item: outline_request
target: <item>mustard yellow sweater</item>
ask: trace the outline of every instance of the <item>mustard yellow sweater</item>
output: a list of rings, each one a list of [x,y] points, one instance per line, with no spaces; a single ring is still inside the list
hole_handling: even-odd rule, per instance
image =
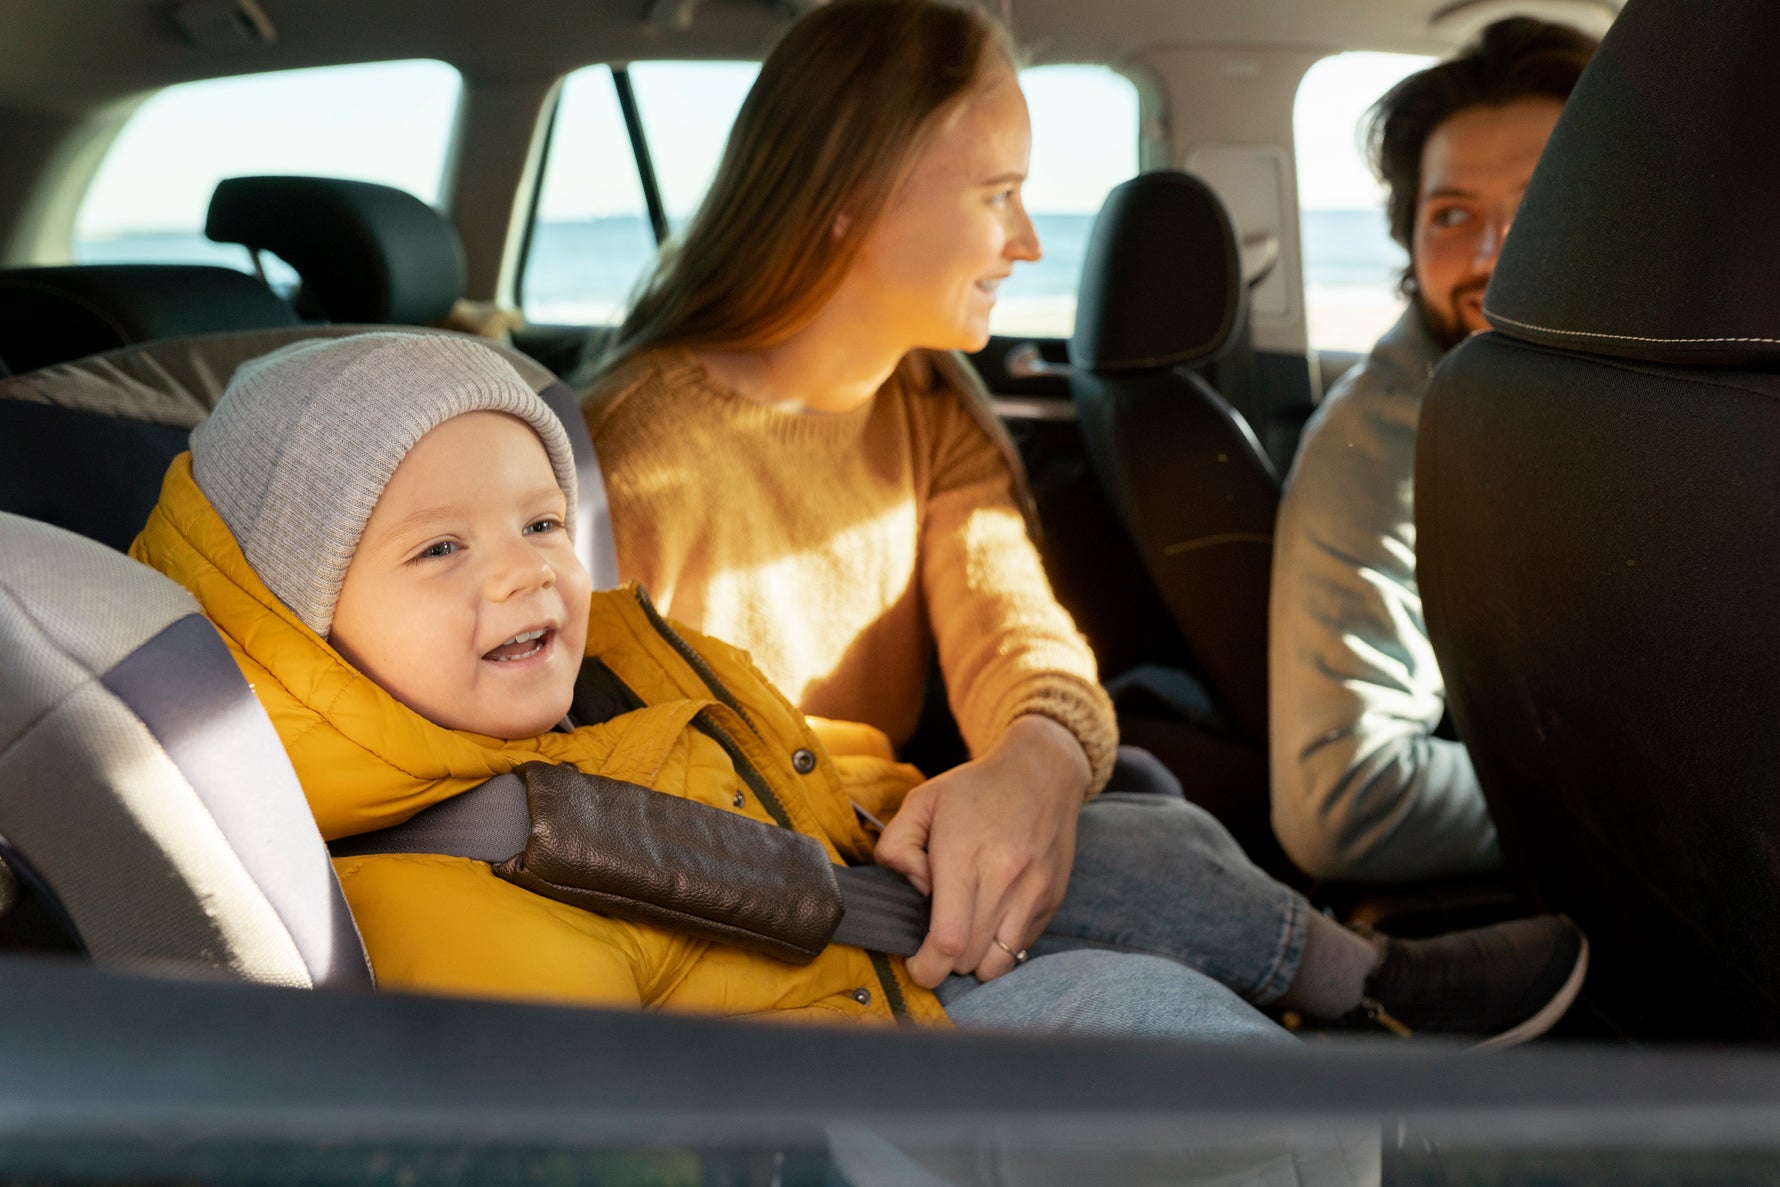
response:
[[[767,408],[722,385],[683,350],[668,348],[633,359],[595,384],[584,405],[610,499],[621,574],[644,583],[666,615],[747,650],[770,679],[807,714],[871,723],[900,743],[913,732],[935,643],[961,733],[974,755],[987,751],[1018,716],[1035,713],[1056,720],[1080,739],[1099,789],[1109,775],[1117,742],[1115,719],[1087,644],[1055,600],[1017,504],[1009,465],[955,392],[890,380],[867,405],[843,414],[799,413]]]

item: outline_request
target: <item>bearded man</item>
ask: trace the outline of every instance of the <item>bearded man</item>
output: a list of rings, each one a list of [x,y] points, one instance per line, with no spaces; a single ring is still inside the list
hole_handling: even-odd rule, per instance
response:
[[[1483,291],[1546,141],[1596,42],[1570,28],[1514,17],[1489,26],[1460,54],[1405,79],[1379,100],[1368,115],[1367,138],[1374,170],[1386,186],[1390,233],[1410,254],[1402,289],[1411,302],[1400,320],[1328,395],[1308,425],[1282,500],[1276,535],[1270,630],[1272,816],[1281,845],[1297,864],[1315,877],[1382,883],[1479,873],[1500,866],[1494,828],[1464,744],[1444,731],[1445,688],[1426,633],[1415,575],[1413,477],[1417,418],[1427,380],[1445,352],[1486,325],[1481,311]]]

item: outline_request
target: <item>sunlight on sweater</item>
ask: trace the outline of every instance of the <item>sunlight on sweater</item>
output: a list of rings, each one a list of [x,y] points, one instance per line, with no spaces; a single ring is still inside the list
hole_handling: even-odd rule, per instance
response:
[[[925,634],[917,627],[920,599],[915,583],[918,547],[911,507],[907,500],[878,515],[833,532],[820,550],[809,548],[752,565],[713,572],[705,584],[700,629],[748,649],[759,667],[794,701],[810,713],[869,721],[896,736],[900,727],[912,727],[912,710],[896,711],[898,705],[918,705],[927,654],[910,654],[905,640]],[[873,691],[840,702],[823,692],[838,683],[856,684],[861,666],[871,674],[863,683]],[[786,607],[796,607],[795,617],[787,616]]]

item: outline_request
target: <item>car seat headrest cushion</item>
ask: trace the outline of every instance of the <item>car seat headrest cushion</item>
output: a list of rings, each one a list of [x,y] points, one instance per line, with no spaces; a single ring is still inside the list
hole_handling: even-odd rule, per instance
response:
[[[1774,231],[1774,195],[1780,184],[1780,105],[1773,101],[1773,47],[1780,44],[1780,6],[1769,0],[1729,0],[1711,7],[1709,19],[1697,6],[1632,1],[1613,25],[1566,105],[1508,235],[1485,298],[1484,313],[1495,328],[1527,341],[1597,354],[1662,363],[1767,366],[1780,359],[1780,234]]]
[[[1156,370],[1211,362],[1228,348],[1241,321],[1245,292],[1236,235],[1221,201],[1205,183],[1183,172],[1147,172],[1113,189],[1097,218],[1088,244],[1078,296],[1076,329],[1069,350],[1074,366],[1099,373]]]
[[[205,230],[210,239],[274,253],[296,270],[304,282],[300,305],[333,322],[422,325],[440,321],[464,292],[466,271],[462,246],[454,228],[440,213],[405,191],[372,183],[331,178],[262,176],[225,179],[214,189]]]

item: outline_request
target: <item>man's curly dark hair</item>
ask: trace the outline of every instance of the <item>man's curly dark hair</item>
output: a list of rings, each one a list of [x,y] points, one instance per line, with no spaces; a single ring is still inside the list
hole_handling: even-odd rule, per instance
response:
[[[1420,183],[1421,158],[1427,139],[1445,121],[1466,108],[1502,106],[1524,98],[1567,99],[1598,44],[1595,39],[1572,28],[1525,17],[1513,17],[1491,24],[1455,56],[1403,79],[1369,109],[1363,127],[1364,144],[1375,175],[1388,187],[1387,214],[1391,237],[1407,250],[1411,249]],[[1414,291],[1413,261],[1399,287],[1406,296]]]

